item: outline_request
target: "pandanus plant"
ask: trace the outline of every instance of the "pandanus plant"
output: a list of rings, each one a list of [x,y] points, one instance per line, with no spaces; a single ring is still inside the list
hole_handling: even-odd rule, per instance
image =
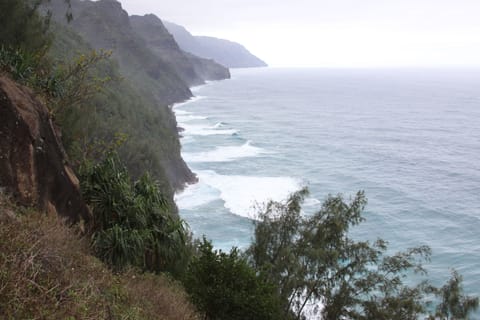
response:
[[[92,227],[93,245],[96,253],[104,261],[116,269],[122,269],[129,265],[156,272],[171,271],[177,260],[181,260],[187,246],[188,230],[184,221],[168,211],[168,204],[160,192],[158,185],[149,174],[145,174],[137,181],[133,183],[126,169],[121,163],[117,155],[112,154],[99,164],[85,167],[82,171],[82,190],[85,198],[91,207],[94,217]]]

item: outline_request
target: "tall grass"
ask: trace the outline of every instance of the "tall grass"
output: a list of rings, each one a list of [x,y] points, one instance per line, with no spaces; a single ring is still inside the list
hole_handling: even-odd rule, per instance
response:
[[[79,238],[79,234],[63,225],[57,218],[31,211],[16,208],[0,193],[0,319],[164,319],[181,320],[197,319],[195,311],[186,298],[182,288],[166,276],[139,273],[132,269],[120,274],[114,274],[100,261],[91,255],[89,239]]]

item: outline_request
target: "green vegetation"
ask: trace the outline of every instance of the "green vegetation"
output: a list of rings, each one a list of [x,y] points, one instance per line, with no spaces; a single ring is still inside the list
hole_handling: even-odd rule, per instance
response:
[[[109,265],[118,270],[122,270],[128,266],[134,266],[148,271],[178,273],[182,271],[182,265],[188,252],[188,231],[183,221],[168,211],[167,203],[161,195],[157,184],[147,173],[137,181],[133,183],[126,169],[115,154],[111,154],[103,161],[97,165],[89,166],[82,170],[81,181],[84,196],[92,210],[94,219],[91,228],[93,236],[93,246],[97,255]]]
[[[282,297],[290,301],[285,307],[285,311],[295,310],[297,318],[301,317],[304,307],[310,302],[321,301],[323,305],[322,316],[326,319],[340,319],[344,317],[352,319],[416,319],[423,310],[421,297],[424,292],[423,286],[411,287],[404,285],[402,280],[408,271],[425,272],[420,263],[429,257],[430,251],[425,247],[416,248],[390,256],[384,256],[387,248],[385,241],[378,240],[374,243],[353,241],[348,235],[349,229],[363,221],[361,214],[366,203],[364,193],[358,193],[350,203],[346,203],[341,196],[329,197],[318,212],[308,217],[301,216],[301,203],[307,191],[304,190],[293,195],[286,204],[269,203],[260,215],[255,231],[255,239],[249,251],[254,267],[264,273],[273,281],[281,285],[280,290]]]
[[[49,25],[49,21],[48,17],[42,17],[37,13],[39,2],[30,3],[32,2],[13,0],[5,0],[0,3],[0,21],[2,25],[0,32],[0,71],[10,74],[12,78],[24,84],[37,87],[37,83],[49,69],[45,56],[52,41],[52,35],[48,32]]]
[[[62,128],[66,149],[79,174],[83,194],[92,211],[93,221],[89,225],[67,228],[56,218],[17,208],[0,192],[0,316],[5,318],[52,319],[199,319],[188,299],[195,305],[201,317],[208,319],[303,319],[308,305],[325,319],[418,319],[434,309],[436,313],[429,319],[466,319],[479,305],[478,298],[463,295],[460,274],[453,272],[450,282],[438,290],[425,281],[413,286],[406,278],[415,273],[426,276],[423,264],[430,257],[429,247],[417,247],[388,256],[386,241],[355,241],[348,232],[363,221],[362,213],[366,204],[366,197],[360,191],[349,203],[341,196],[329,196],[317,213],[310,216],[301,215],[301,205],[308,190],[294,193],[286,203],[269,202],[258,215],[252,245],[243,253],[234,247],[229,253],[215,250],[207,240],[193,243],[187,225],[177,216],[173,199],[173,189],[186,181],[188,172],[179,154],[180,149],[174,116],[167,106],[159,106],[159,96],[164,91],[152,89],[160,82],[167,82],[167,88],[178,81],[178,77],[168,78],[169,66],[156,65],[155,57],[130,34],[121,44],[140,54],[130,66],[127,55],[117,55],[118,63],[109,59],[110,52],[95,51],[83,38],[67,27],[57,24],[55,41],[48,32],[49,18],[38,15],[38,2],[7,0],[0,3],[0,71],[35,90],[50,108],[53,117]],[[85,19],[95,25],[100,24],[108,31],[111,25],[104,24],[100,12],[91,12]],[[439,297],[438,307],[428,306],[428,299],[434,295]],[[189,297],[178,284],[167,277],[166,272],[182,282]],[[121,78],[125,69],[137,84]],[[140,66],[144,57],[147,65]],[[143,72],[134,74],[141,66]]]
[[[435,316],[431,316],[430,319],[438,319],[442,320],[457,319],[468,319],[470,313],[479,308],[479,297],[473,297],[463,295],[462,281],[462,277],[457,271],[453,270],[451,279],[441,288],[435,290],[436,295],[440,297],[441,302],[437,307]]]
[[[131,30],[126,30],[130,38],[122,38],[123,32],[113,34],[111,26],[102,19],[102,14],[108,14],[107,9],[101,12],[95,8],[89,8],[84,15],[76,17],[79,24],[93,28],[91,34],[96,35],[95,27],[104,30],[107,35],[117,37],[122,46],[114,51],[93,50],[93,46],[72,29],[74,23],[68,24],[63,17],[69,6],[61,1],[52,1],[52,15],[58,20],[52,21],[49,15],[43,16],[38,13],[40,8],[48,11],[42,5],[51,1],[6,0],[0,4],[0,19],[2,26],[0,33],[0,71],[8,74],[14,79],[32,88],[44,99],[62,130],[63,141],[71,162],[77,166],[84,160],[103,160],[92,153],[91,147],[105,141],[113,140],[119,134],[127,138],[118,151],[122,160],[136,179],[148,170],[154,178],[161,182],[161,191],[166,197],[170,207],[174,212],[173,190],[179,188],[186,182],[193,181],[194,177],[180,157],[180,146],[175,117],[166,104],[191,97],[188,87],[178,79],[169,66],[163,65],[142,43]],[[107,22],[113,24],[118,23],[114,17]],[[116,60],[108,59],[112,55]]]
[[[92,255],[88,238],[79,236],[79,230],[67,227],[56,217],[16,207],[5,196],[0,194],[0,318],[5,319],[129,319],[133,320],[166,319],[178,320],[199,319],[180,285],[166,276],[143,273],[129,269],[122,273],[113,273],[102,263]]]
[[[363,192],[357,193],[353,200],[347,203],[341,196],[328,196],[319,211],[310,216],[301,215],[301,204],[308,191],[303,190],[292,195],[286,203],[269,202],[259,214],[259,221],[255,222],[255,236],[252,244],[247,251],[253,268],[278,286],[279,292],[284,301],[289,301],[282,307],[286,319],[293,310],[297,319],[303,318],[305,305],[323,306],[316,310],[325,319],[400,319],[418,319],[427,313],[429,303],[428,298],[430,294],[436,293],[442,296],[443,301],[438,307],[438,316],[448,319],[451,314],[456,319],[467,319],[469,313],[478,308],[478,298],[464,297],[461,293],[460,286],[461,278],[455,273],[449,283],[440,290],[433,287],[425,281],[413,286],[406,284],[405,279],[414,273],[427,274],[422,263],[428,260],[431,250],[427,247],[412,248],[391,256],[386,254],[387,248],[386,242],[380,239],[372,243],[365,241],[356,241],[349,237],[350,228],[356,226],[363,221],[362,213],[367,202]]]
[[[2,27],[0,31],[0,43],[5,47],[11,49],[12,48],[30,53],[39,53],[40,55],[48,49],[52,39],[49,33],[49,21],[48,17],[43,17],[39,15],[37,10],[42,1],[31,1],[3,0],[0,4],[0,20],[2,23]]]
[[[2,45],[0,48],[0,70],[7,73],[11,75],[12,78],[19,82],[23,84],[31,84],[35,82],[31,80],[35,74],[35,70],[39,64],[38,59],[36,56],[24,52],[19,49],[12,49]]]
[[[258,274],[247,263],[246,259],[241,257],[238,249],[234,248],[229,253],[213,250],[212,244],[205,239],[198,247],[198,255],[192,259],[184,279],[184,285],[193,302],[204,315],[206,319],[236,319],[240,320],[247,319],[281,319],[281,308],[280,300],[274,285]]]
[[[421,248],[378,259],[384,250],[371,250],[366,242],[357,243],[347,239],[344,227],[359,218],[365,199],[360,192],[351,203],[345,203],[341,197],[330,197],[313,217],[322,218],[309,227],[307,222],[312,220],[297,215],[303,195],[296,193],[287,204],[270,203],[262,214],[264,220],[258,221],[254,243],[244,256],[236,248],[227,253],[215,250],[206,239],[197,245],[197,252],[192,256],[187,269],[179,275],[191,301],[201,313],[198,317],[193,310],[180,287],[164,276],[132,271],[131,266],[137,263],[136,257],[126,263],[120,259],[123,268],[120,273],[112,274],[106,266],[91,256],[99,251],[96,246],[90,247],[89,240],[73,229],[66,227],[54,217],[47,217],[28,210],[15,208],[4,196],[0,197],[0,302],[2,313],[6,318],[65,318],[69,316],[78,318],[145,319],[157,318],[174,319],[196,319],[202,317],[206,319],[303,319],[302,308],[308,301],[326,319],[421,319],[427,312],[427,293],[437,293],[441,300],[430,319],[469,319],[469,314],[478,307],[478,298],[468,297],[463,294],[460,277],[455,271],[450,281],[439,290],[425,284],[412,287],[403,284],[405,271],[413,267],[423,270],[419,261],[413,263],[412,257],[422,257],[428,250]],[[322,248],[307,240],[314,229],[323,231],[315,234],[317,239],[327,239]],[[285,221],[301,221],[295,229],[309,228],[303,233],[289,232]],[[157,197],[158,193],[144,190],[138,193],[144,197],[149,194],[155,198],[150,200],[161,208],[161,200]],[[125,254],[120,251],[113,251],[114,260],[104,259],[110,267]],[[128,190],[132,187],[120,178],[119,184]],[[342,251],[342,246],[349,244],[351,250]],[[311,245],[311,253],[307,254],[306,244]],[[135,207],[130,213],[143,211]],[[112,223],[98,221],[99,226]],[[286,288],[293,288],[290,294],[285,293]],[[267,257],[261,265],[259,257]],[[143,182],[142,188],[153,185]]]
[[[50,16],[48,11],[46,15],[39,15],[39,7],[44,3],[50,0],[33,0],[29,1],[23,0],[5,0],[0,3],[0,21],[2,25],[0,32],[0,71],[7,72],[16,80],[31,87],[48,89],[49,81],[53,75],[51,61],[47,58],[47,53],[52,44],[54,36],[50,29]],[[69,0],[65,0],[66,5],[65,9],[67,16],[71,18],[69,11]]]
[[[176,162],[175,152],[179,153],[179,144],[173,114],[166,112],[167,108],[159,108],[153,99],[144,99],[131,88],[127,81],[118,81],[121,76],[115,63],[108,60],[109,52],[95,52],[77,35],[65,28],[56,26],[56,39],[48,32],[49,18],[38,15],[38,3],[14,0],[2,3],[1,14],[3,31],[0,35],[0,71],[35,90],[51,110],[52,117],[61,126],[71,159],[84,174],[82,184],[95,216],[94,224],[85,226],[81,235],[68,230],[60,223],[30,212],[28,216],[3,220],[0,230],[1,263],[0,291],[0,317],[10,318],[147,319],[162,317],[169,319],[194,319],[195,315],[182,290],[162,275],[148,275],[147,271],[178,273],[186,267],[183,258],[188,249],[189,235],[184,224],[175,213],[172,194],[172,184],[166,177],[159,155],[168,155],[168,161]],[[147,167],[164,182],[160,187],[147,173],[133,183],[119,159],[109,156],[109,151],[118,150],[130,166],[140,172]],[[115,203],[108,203],[109,192],[116,192]],[[106,261],[107,266],[92,257],[93,253]],[[123,271],[114,276],[106,267]],[[119,127],[130,135],[126,135],[118,132]],[[80,235],[88,236],[82,240],[76,240]],[[129,271],[136,266],[141,272]],[[143,135],[150,137],[139,143]],[[19,18],[11,22],[11,15]],[[25,30],[18,29],[17,21]],[[3,211],[5,203],[1,202],[0,207]],[[168,137],[167,141],[162,142],[162,137]],[[167,199],[160,196],[160,189]],[[14,34],[13,41],[8,37]]]
[[[90,86],[92,95],[74,105],[67,105],[64,111],[55,116],[62,129],[64,145],[73,163],[78,167],[84,160],[104,160],[104,155],[95,146],[115,140],[120,135],[125,138],[117,150],[121,159],[136,180],[145,172],[150,172],[155,179],[161,182],[160,189],[165,196],[172,211],[174,211],[173,190],[180,187],[185,182],[194,178],[180,157],[180,145],[175,118],[169,108],[158,103],[153,93],[140,91],[137,87],[144,83],[139,79],[135,82],[123,74],[117,62],[111,59],[99,59],[88,71],[83,83],[97,82]],[[84,56],[86,60],[92,58],[92,47],[68,27],[56,23],[57,32],[50,53],[53,59],[65,69],[69,69],[75,63],[65,63],[62,61],[75,61]]]

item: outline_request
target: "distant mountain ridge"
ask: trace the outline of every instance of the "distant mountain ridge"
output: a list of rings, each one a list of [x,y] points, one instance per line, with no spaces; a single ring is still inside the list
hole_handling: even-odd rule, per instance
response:
[[[228,68],[237,68],[264,67],[268,65],[265,62],[251,53],[241,44],[227,40],[204,36],[193,36],[186,28],[171,22],[164,21],[165,26],[174,37],[181,49],[203,58],[212,59]]]
[[[173,191],[181,188],[187,183],[194,183],[197,179],[181,158],[179,137],[176,119],[169,105],[188,99],[193,96],[188,86],[208,80],[194,73],[189,77],[188,72],[179,73],[182,68],[186,70],[193,69],[187,54],[175,51],[175,47],[169,50],[174,55],[168,61],[160,56],[133,28],[128,14],[117,1],[111,0],[90,1],[70,0],[74,19],[69,23],[65,22],[65,0],[53,0],[47,3],[55,24],[54,57],[71,59],[95,49],[113,50],[112,59],[103,63],[100,68],[103,76],[113,79],[91,103],[93,109],[91,114],[87,113],[71,114],[75,119],[74,124],[82,127],[77,129],[83,140],[100,139],[110,142],[117,133],[126,134],[127,140],[119,149],[119,153],[133,177],[137,178],[147,171],[160,183],[162,192],[173,205]],[[225,77],[229,77],[229,71],[222,66],[214,65],[222,69]],[[74,138],[67,139],[67,143]]]
[[[137,34],[142,37],[149,49],[156,54],[166,62],[172,65],[181,78],[190,86],[204,83],[204,80],[220,80],[229,78],[230,74],[228,69],[214,61],[198,57],[181,50],[174,38],[165,27],[160,18],[152,14],[148,14],[143,16],[134,15],[130,17],[130,22],[132,27]]]
[[[80,136],[83,142],[95,139],[110,141],[119,133],[127,137],[125,142],[119,149],[119,153],[133,177],[137,178],[147,171],[160,183],[161,189],[174,208],[173,193],[189,183],[194,183],[197,179],[181,157],[181,148],[177,123],[171,105],[193,97],[189,87],[201,84],[208,80],[218,80],[231,78],[228,68],[210,58],[199,57],[182,49],[160,19],[154,15],[130,16],[122,7],[121,3],[115,0],[70,0],[73,19],[69,24],[65,18],[65,0],[51,0],[45,3],[45,10],[51,13],[56,35],[53,44],[52,54],[56,58],[74,59],[80,54],[90,53],[92,49],[98,50],[103,49],[112,50],[112,59],[105,61],[99,69],[104,76],[114,80],[106,85],[102,93],[95,96],[90,103],[91,113],[85,112],[73,113],[67,117],[69,122],[76,127],[71,130],[72,135],[64,135],[67,147],[75,148],[74,143]],[[242,56],[234,66],[255,66],[251,62],[246,64]],[[229,51],[220,46],[223,54]]]
[[[94,49],[103,49],[112,50],[114,59],[118,61],[123,74],[141,85],[142,91],[152,93],[160,104],[169,105],[192,97],[189,87],[202,84],[207,80],[218,80],[231,78],[227,68],[213,61],[191,56],[181,50],[160,19],[152,14],[143,16],[130,16],[122,7],[121,3],[115,0],[108,0],[92,1],[70,0],[74,19],[68,26],[83,37]],[[65,24],[63,0],[53,0],[48,5],[54,14],[54,19]]]
[[[112,0],[88,1],[72,0],[71,5],[74,18],[67,26],[79,34],[95,49],[112,50],[114,58],[118,63],[123,74],[134,82],[140,84],[139,89],[146,94],[152,94],[161,105],[167,105],[190,98],[192,95],[188,86],[175,71],[172,65],[163,60],[148,49],[146,43],[135,32],[130,24],[129,16],[119,2]],[[55,0],[50,3],[59,7],[58,14],[54,14],[54,18],[60,16],[59,22],[67,23],[63,19],[63,1]]]

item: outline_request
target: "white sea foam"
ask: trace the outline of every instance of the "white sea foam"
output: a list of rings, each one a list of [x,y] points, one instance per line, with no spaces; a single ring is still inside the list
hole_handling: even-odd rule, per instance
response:
[[[178,207],[182,210],[191,210],[219,199],[220,194],[218,190],[214,189],[210,186],[201,181],[196,184],[188,186],[185,190],[175,195],[175,201]]]
[[[200,100],[206,98],[203,96],[195,96],[185,101],[174,104],[173,103],[172,109],[175,111],[177,111],[178,108]]]
[[[278,201],[283,201],[287,199],[290,194],[302,188],[299,180],[289,177],[268,177],[246,176],[235,175],[231,176],[227,175],[220,175],[213,171],[198,171],[197,174],[200,180],[200,182],[218,190],[220,193],[220,198],[224,201],[224,205],[231,213],[248,218],[255,218],[254,205],[266,203],[271,200]]]
[[[195,94],[202,90],[204,88],[211,85],[216,83],[217,82],[219,81],[215,80],[206,80],[204,84],[198,85],[191,87],[190,86],[190,91]]]
[[[225,126],[226,124],[223,122],[219,122],[217,123],[212,127],[215,128],[220,128]]]
[[[190,87],[190,91],[195,94],[196,93],[197,93],[204,87],[208,84],[207,81],[206,83],[198,85],[197,85]]]
[[[182,156],[186,161],[190,163],[207,162],[228,162],[243,158],[256,157],[263,154],[267,154],[267,151],[261,148],[257,147],[251,145],[251,141],[247,141],[245,144],[238,146],[227,146],[217,147],[211,151],[192,153],[183,153]]]
[[[196,141],[194,137],[192,136],[183,136],[181,135],[180,137],[182,145],[186,145],[192,143]]]
[[[176,116],[183,115],[189,115],[192,113],[185,110],[183,110],[176,108],[174,108],[174,112]]]
[[[315,198],[311,197],[307,197],[304,201],[303,205],[306,207],[317,207],[321,205],[321,201]]]
[[[175,107],[174,112],[178,123],[186,122],[194,120],[205,120],[209,118],[204,116],[194,114],[194,113],[184,110],[176,108]]]
[[[210,126],[202,124],[179,123],[179,126],[183,128],[184,130],[181,135],[207,136],[216,135],[233,135],[238,134],[238,131],[234,129],[221,129],[214,126]]]
[[[311,181],[311,197],[322,201],[329,194],[344,193],[347,200],[358,189],[365,190],[370,199],[367,215],[369,221],[355,234],[366,239],[385,238],[390,241],[392,251],[425,243],[431,245],[434,252],[429,274],[432,281],[437,284],[444,283],[445,271],[452,266],[460,267],[464,276],[466,293],[480,295],[479,243],[480,199],[477,191],[480,184],[480,170],[478,157],[480,153],[478,103],[480,96],[478,88],[479,74],[470,73],[412,71],[336,70],[281,70],[265,69],[232,71],[234,80],[212,85],[196,93],[209,97],[179,109],[191,111],[190,115],[210,116],[210,119],[185,122],[185,124],[211,126],[222,120],[228,124],[216,130],[238,129],[244,139],[259,142],[266,150],[275,150],[276,155],[252,164],[257,158],[228,162],[192,163],[195,167],[224,174],[247,176],[286,176],[286,171]],[[214,241],[214,246],[234,244],[243,247],[248,246],[252,237],[251,224],[234,216],[226,222],[227,209],[223,206],[231,207],[236,213],[251,212],[248,196],[256,200],[262,198],[259,191],[261,184],[247,178],[214,176],[201,178],[215,186],[205,190],[205,196],[217,199],[196,209],[179,211],[198,234],[205,234]],[[245,143],[226,135],[205,137],[189,135],[182,140],[184,152],[192,153],[213,151],[217,146]],[[307,198],[303,207],[306,214],[314,213],[322,204]],[[264,187],[268,192],[267,198],[273,198],[279,183]],[[319,82],[328,83],[329,90],[318,91],[311,85]],[[345,92],[346,82],[358,89]],[[231,198],[246,199],[246,203],[236,204]],[[297,85],[289,90],[284,90],[293,80]],[[480,319],[478,311],[473,318]],[[184,144],[194,138],[194,143]],[[320,123],[314,119],[324,119]]]
[[[182,123],[191,121],[200,120],[207,120],[208,118],[204,116],[196,115],[191,114],[191,113],[186,112],[183,114],[176,114],[176,118],[178,123]]]

